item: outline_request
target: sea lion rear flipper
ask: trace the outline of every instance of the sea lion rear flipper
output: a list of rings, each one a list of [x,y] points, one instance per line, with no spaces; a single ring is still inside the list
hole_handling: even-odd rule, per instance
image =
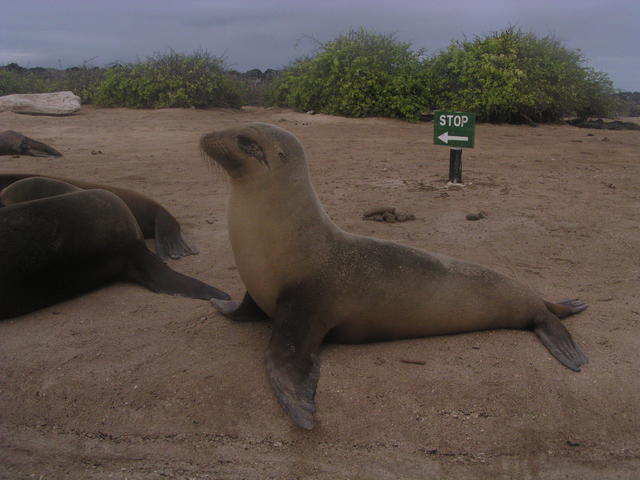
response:
[[[582,312],[588,308],[587,304],[576,299],[565,299],[555,303],[545,301],[544,302],[548,310],[561,319]]]
[[[313,415],[315,411],[314,399],[320,372],[320,365],[318,351],[325,334],[321,322],[316,321],[313,309],[310,304],[304,301],[309,297],[298,292],[283,300],[279,299],[276,309],[273,331],[267,354],[266,363],[268,378],[279,403],[297,426],[310,431],[314,425]]]
[[[193,255],[197,255],[199,252],[198,248],[194,245],[182,234],[180,225],[174,217],[167,211],[162,207],[155,216],[155,241],[157,254],[162,258],[171,258],[176,259],[184,256]]]
[[[231,299],[226,293],[201,281],[177,272],[168,267],[161,259],[150,251],[141,243],[139,247],[135,248],[129,258],[127,273],[128,278],[157,293],[176,294],[192,298],[207,300],[214,298],[227,300]]]
[[[588,359],[577,344],[576,344],[567,330],[561,323],[559,319],[550,314],[544,316],[535,322],[534,331],[551,354],[564,365],[570,369],[576,371],[580,371],[580,366],[588,363]]]
[[[241,303],[230,300],[223,300],[213,299],[211,300],[215,308],[226,317],[232,320],[241,322],[254,321],[262,321],[270,319],[260,308],[255,302],[247,290]]]

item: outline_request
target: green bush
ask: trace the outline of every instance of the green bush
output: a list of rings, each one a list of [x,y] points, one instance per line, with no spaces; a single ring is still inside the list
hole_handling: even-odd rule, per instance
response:
[[[566,49],[555,38],[548,36],[540,38],[532,34],[509,28],[483,37],[476,37],[474,41],[456,41],[430,61],[434,82],[433,88],[436,105],[440,108],[473,111],[484,121],[555,121],[569,114],[607,115],[612,105],[610,101],[613,91],[611,83],[606,74],[584,67],[584,59],[579,51]]]
[[[0,69],[0,95],[35,93],[43,93],[69,90],[81,97],[83,103],[91,103],[97,87],[102,78],[103,70],[96,67],[89,67],[85,64],[81,67],[74,67],[63,70],[39,68],[27,69],[13,64]]]
[[[241,83],[225,74],[222,59],[202,51],[187,55],[171,51],[166,54],[158,54],[138,63],[114,66],[105,72],[104,79],[97,89],[95,96],[95,103],[101,106],[143,108],[184,107],[239,107],[241,103]]]
[[[416,120],[427,105],[428,72],[421,66],[422,51],[412,51],[409,44],[400,42],[390,35],[382,35],[359,28],[322,45],[316,55],[296,61],[292,66],[273,82],[267,97],[269,103],[305,111],[312,110],[329,114],[359,117],[372,116],[382,116]]]
[[[50,83],[43,75],[27,71],[23,72],[19,72],[0,69],[0,96],[13,94],[38,93],[56,91]]]
[[[59,86],[58,90],[68,90],[79,96],[83,104],[89,104],[94,103],[97,91],[104,77],[105,70],[101,68],[88,66],[86,64],[80,67],[72,67],[64,70],[64,74]]]

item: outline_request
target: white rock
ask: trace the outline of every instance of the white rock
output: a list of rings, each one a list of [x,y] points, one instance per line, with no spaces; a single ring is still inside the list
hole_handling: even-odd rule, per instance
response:
[[[79,111],[81,104],[81,99],[70,91],[63,91],[61,92],[35,94],[15,94],[4,96],[0,96],[0,111],[11,111],[16,113],[40,115],[69,115]]]

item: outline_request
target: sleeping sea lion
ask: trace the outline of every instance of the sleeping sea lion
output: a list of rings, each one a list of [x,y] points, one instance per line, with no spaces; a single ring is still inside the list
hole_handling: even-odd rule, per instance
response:
[[[247,291],[242,303],[214,301],[219,310],[228,317],[242,320],[271,318],[274,324],[266,358],[268,377],[279,402],[297,425],[306,429],[313,428],[314,397],[319,376],[318,354],[322,340],[350,343],[359,343],[504,328],[532,329],[555,358],[568,368],[577,371],[588,361],[559,319],[583,311],[587,305],[572,299],[558,303],[546,302],[527,287],[485,267],[389,242],[347,233],[333,223],[321,205],[311,182],[302,145],[291,133],[273,125],[254,123],[204,135],[201,139],[201,149],[227,171],[231,185],[228,213],[229,234],[238,271]]]
[[[63,155],[55,149],[45,144],[32,139],[12,130],[0,131],[0,155],[25,155],[43,157],[49,156],[60,157]]]
[[[178,258],[184,256],[198,254],[198,249],[182,235],[180,224],[164,207],[154,200],[134,191],[118,187],[95,184],[78,180],[54,177],[30,173],[5,173],[0,175],[0,191],[18,180],[36,176],[59,180],[83,189],[100,189],[107,190],[115,194],[125,202],[137,220],[145,238],[155,238],[156,252],[161,258]]]
[[[0,272],[0,320],[30,312],[99,287],[118,279],[132,280],[157,293],[177,294],[198,299],[230,299],[227,294],[198,280],[173,271],[158,257],[146,248],[139,226],[124,202],[113,193],[102,190],[85,190],[7,206],[0,209],[0,253],[3,257]]]
[[[0,207],[4,207],[16,204],[78,191],[83,191],[82,189],[63,181],[45,177],[38,177],[34,176],[19,180],[0,190]]]

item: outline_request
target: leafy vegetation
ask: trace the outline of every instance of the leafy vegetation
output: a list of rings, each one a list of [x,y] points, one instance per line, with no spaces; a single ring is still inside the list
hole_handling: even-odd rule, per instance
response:
[[[539,37],[511,28],[472,40],[453,41],[448,48],[430,60],[434,83],[434,101],[439,108],[473,111],[483,120],[515,122],[528,121],[555,121],[570,113],[581,116],[608,115],[613,105],[612,101],[613,87],[606,74],[592,70],[584,65],[584,59],[579,51],[566,49],[553,36]]]
[[[157,54],[142,62],[124,65],[118,65],[108,69],[96,92],[95,103],[101,106],[121,106],[135,108],[192,107],[200,108],[209,107],[239,107],[241,103],[240,84],[225,74],[223,60],[204,51],[196,52],[189,56],[171,51],[166,54]]]
[[[618,103],[617,110],[619,114],[625,116],[640,117],[640,92],[620,92],[616,94],[616,99]]]
[[[97,67],[91,67],[87,65],[69,68],[65,70],[47,69],[39,67],[28,69],[14,63],[0,68],[0,95],[6,95],[16,93],[29,93],[61,91],[69,90],[80,96],[84,103],[92,103],[95,91],[103,76],[104,70]]]
[[[283,72],[253,70],[243,73],[227,70],[222,58],[201,50],[189,55],[169,51],[138,62],[102,68],[85,65],[62,70],[39,68],[26,69],[15,64],[0,67],[0,95],[71,90],[82,98],[83,103],[137,108],[188,107],[237,107],[248,104],[274,105],[354,117],[379,116],[416,120],[424,113],[436,109],[473,111],[483,121],[530,122],[556,121],[569,114],[581,117],[609,116],[616,112],[638,115],[638,95],[615,93],[608,75],[590,68],[580,51],[567,49],[552,36],[540,37],[511,28],[469,40],[452,41],[449,47],[427,58],[423,50],[413,50],[410,44],[398,41],[393,35],[384,35],[361,28],[347,33],[319,46],[315,54],[296,61]]]
[[[272,84],[268,98],[272,104],[291,107],[305,111],[312,110],[324,113],[357,117],[382,116],[416,120],[421,112],[428,108],[428,83],[421,60],[422,51],[412,51],[409,44],[397,41],[393,36],[374,33],[361,29],[350,32],[322,45],[319,52],[314,56],[298,60]]]

